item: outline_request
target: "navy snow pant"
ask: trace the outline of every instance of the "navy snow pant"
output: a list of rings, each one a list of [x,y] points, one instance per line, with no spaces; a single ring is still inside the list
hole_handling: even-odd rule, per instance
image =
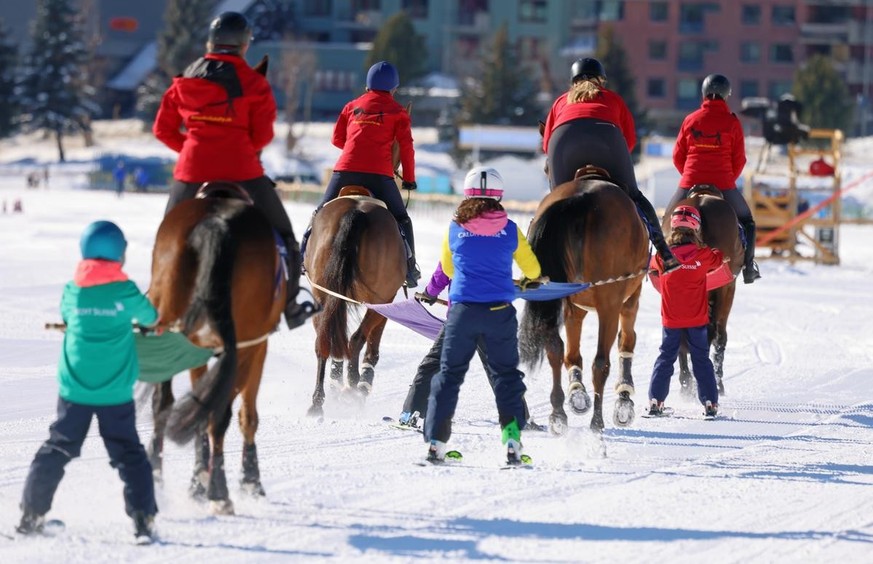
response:
[[[55,493],[64,473],[64,466],[79,455],[93,416],[96,415],[100,434],[110,458],[110,465],[117,469],[124,484],[125,511],[131,517],[135,511],[153,515],[158,511],[155,499],[152,469],[135,427],[135,406],[133,401],[119,405],[93,406],[78,404],[59,398],[57,410],[57,419],[50,427],[50,437],[38,450],[28,472],[21,504],[22,510],[42,515],[50,510]]]
[[[521,429],[526,422],[523,395],[526,391],[522,372],[518,370],[519,359],[516,311],[511,303],[484,304],[480,303],[453,303],[448,311],[439,372],[432,380],[424,432],[425,441],[435,440],[447,442],[451,435],[451,422],[457,405],[459,392],[480,338],[487,353],[487,366],[491,376],[501,427],[509,424],[514,417]]]
[[[709,356],[709,343],[707,326],[689,328],[673,329],[663,327],[662,332],[662,342],[659,355],[655,362],[649,392],[649,398],[662,402],[666,399],[683,335],[686,339],[691,358],[693,374],[697,382],[699,400],[703,405],[707,401],[718,404],[718,390],[713,366]]]

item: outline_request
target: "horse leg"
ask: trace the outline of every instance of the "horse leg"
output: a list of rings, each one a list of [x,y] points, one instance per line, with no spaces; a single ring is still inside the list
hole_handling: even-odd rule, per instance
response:
[[[172,380],[153,385],[152,409],[154,430],[148,449],[148,457],[152,467],[153,476],[156,483],[160,483],[162,479],[162,467],[164,438],[167,420],[174,402],[174,397],[172,391]]]
[[[234,514],[233,505],[229,498],[224,464],[223,441],[232,416],[232,407],[233,397],[219,421],[211,420],[209,426],[209,431],[211,447],[211,461],[209,471],[209,479],[207,487],[207,497],[210,501],[210,510],[213,514],[230,515]]]
[[[240,368],[237,380],[241,382],[241,406],[239,412],[239,421],[240,429],[243,439],[242,462],[242,478],[240,483],[244,492],[254,496],[265,496],[265,491],[260,480],[260,476],[255,439],[259,421],[256,404],[258,392],[267,350],[267,343],[263,343],[257,347],[245,352],[240,361]]]
[[[713,330],[710,336],[713,347],[713,366],[716,377],[719,395],[725,395],[725,390],[723,381],[724,367],[724,358],[728,337],[726,327],[735,294],[735,283],[724,287],[712,293],[714,297],[711,301],[711,326]]]
[[[388,320],[382,316],[375,314],[371,316],[369,311],[362,322],[362,328],[366,336],[366,350],[361,368],[361,378],[358,384],[358,388],[364,396],[368,396],[372,389],[375,373],[375,367],[379,360],[381,339]],[[350,365],[357,362],[362,346],[353,341],[350,346]]]
[[[196,500],[201,500],[205,499],[207,486],[209,481],[209,467],[210,453],[209,438],[206,432],[205,428],[200,428],[196,433],[193,443],[194,447],[194,466],[191,480],[189,486],[189,495]],[[194,384],[206,371],[206,366],[190,370],[190,379],[193,388]]]
[[[593,431],[602,432],[604,427],[602,407],[605,383],[609,375],[610,368],[609,353],[616,339],[618,330],[620,304],[597,307],[599,321],[597,351],[592,367],[592,374],[594,393],[594,410],[590,426]]]
[[[618,340],[620,367],[620,379],[616,386],[618,397],[616,401],[613,420],[617,426],[628,426],[633,423],[635,417],[634,404],[631,398],[635,391],[632,373],[632,364],[636,341],[635,325],[639,304],[639,298],[641,291],[641,286],[626,300],[622,306],[619,318],[620,330]]]
[[[307,415],[317,417],[323,417],[323,407],[325,396],[324,384],[327,358],[319,355],[318,358],[316,380],[316,387],[312,397],[312,404],[307,413]]]
[[[586,311],[571,305],[564,308],[564,320],[566,335],[566,348],[564,354],[563,361],[568,370],[568,404],[574,413],[580,415],[585,413],[591,408],[591,399],[583,383],[582,359],[580,350],[582,326]]]
[[[562,385],[562,374],[564,350],[564,344],[557,329],[544,339],[546,353],[552,372],[552,387],[550,398],[552,409],[549,419],[549,431],[555,435],[562,435],[566,433],[568,426],[568,419],[563,407],[565,397]]]
[[[341,359],[331,359],[331,366],[329,378],[329,388],[331,391],[333,398],[342,391],[344,386],[343,379],[343,365],[344,361]]]
[[[695,383],[689,365],[688,354],[685,347],[681,345],[678,357],[679,367],[679,379],[681,392],[684,398],[692,398],[696,396],[694,388]]]

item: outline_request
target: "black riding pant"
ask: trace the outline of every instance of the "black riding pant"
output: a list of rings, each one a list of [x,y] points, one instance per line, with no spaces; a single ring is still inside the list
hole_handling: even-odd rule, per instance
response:
[[[289,245],[289,241],[297,243],[289,217],[275,187],[275,183],[266,175],[249,180],[233,182],[246,190],[253,201],[255,207],[264,214],[271,225]],[[166,209],[165,215],[181,201],[193,198],[202,183],[189,183],[175,180],[170,188],[170,194]]]
[[[362,186],[370,190],[374,197],[384,202],[388,209],[399,223],[404,222],[409,217],[399,190],[392,177],[378,174],[343,171],[335,171],[332,175],[318,208],[319,209],[328,202],[336,198],[343,187],[353,185]]]
[[[588,164],[605,169],[613,181],[625,188],[633,200],[639,191],[635,176],[634,167],[626,141],[619,128],[610,122],[589,118],[584,118],[570,121],[559,126],[552,132],[548,148],[549,178],[551,188],[572,180],[577,170]]]

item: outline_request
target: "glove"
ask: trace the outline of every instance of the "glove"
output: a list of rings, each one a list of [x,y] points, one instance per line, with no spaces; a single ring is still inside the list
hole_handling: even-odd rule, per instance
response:
[[[519,280],[518,285],[522,291],[530,289],[534,289],[539,287],[543,284],[549,282],[549,277],[545,276],[540,276],[539,278],[533,279],[523,277]]]
[[[416,190],[417,188],[417,183],[413,181],[413,182],[402,181],[402,189],[407,190]]]
[[[430,295],[426,290],[417,295],[418,299],[423,302],[429,305],[435,305],[437,298],[437,296]]]

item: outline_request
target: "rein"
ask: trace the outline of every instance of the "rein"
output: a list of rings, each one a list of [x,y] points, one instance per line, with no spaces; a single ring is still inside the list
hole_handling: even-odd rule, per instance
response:
[[[614,278],[608,278],[608,279],[591,282],[588,284],[591,286],[602,286],[607,284],[629,280],[646,274],[648,271],[647,267],[638,272],[630,274],[624,275]],[[569,302],[576,307],[580,309],[586,309],[586,308],[575,303]]]
[[[308,272],[303,272],[307,280],[310,283],[311,287],[319,290],[329,295],[356,305],[364,306],[364,303],[353,299],[328,289],[314,282],[309,276]]]

